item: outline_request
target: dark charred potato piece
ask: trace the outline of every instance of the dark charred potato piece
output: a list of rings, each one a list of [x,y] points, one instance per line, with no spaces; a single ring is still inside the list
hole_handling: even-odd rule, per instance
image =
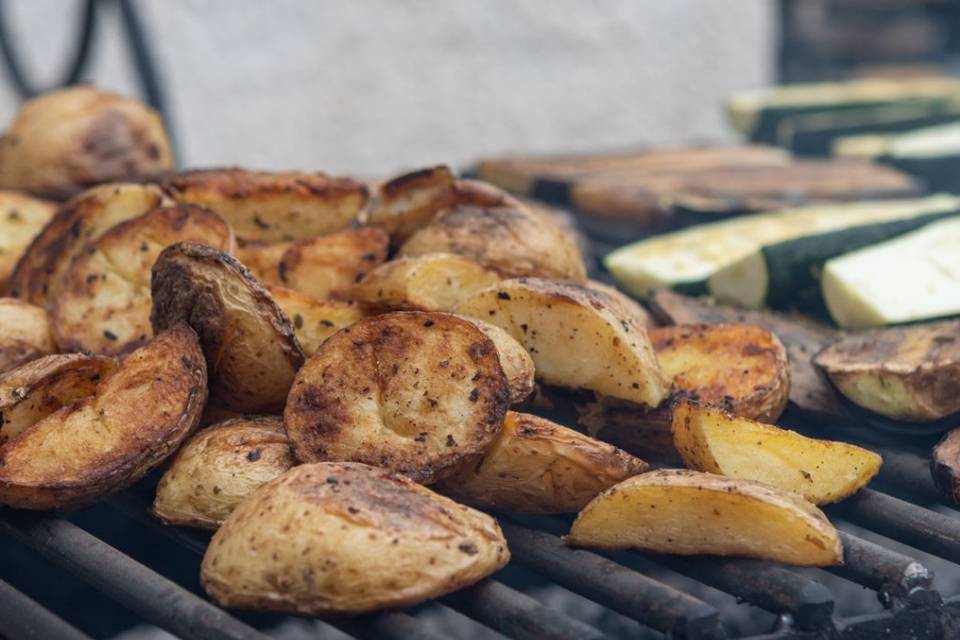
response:
[[[206,429],[195,435],[183,445],[160,480],[152,510],[155,515],[167,524],[217,529],[238,504],[257,488],[280,475],[296,464],[280,417],[265,416],[232,419]]]
[[[197,332],[210,369],[210,397],[212,402],[230,410],[248,413],[271,413],[281,410],[296,373],[304,361],[304,353],[295,336],[292,324],[264,287],[255,280],[247,269],[228,253],[203,245],[188,242],[173,245],[162,252],[153,267],[151,320],[154,332],[158,332],[184,321]]]
[[[325,340],[342,328],[351,325],[366,316],[362,309],[355,303],[320,299],[280,286],[267,288],[277,304],[292,322],[295,334],[307,356],[314,354]]]
[[[312,616],[355,614],[412,605],[469,586],[503,567],[510,558],[502,532],[493,518],[445,498],[394,473],[356,463],[319,463],[298,466],[254,492],[250,497],[239,505],[215,534],[202,562],[201,581],[210,597],[225,607],[266,610]]]
[[[117,369],[105,376],[93,395],[74,402],[46,416],[0,446],[0,504],[27,509],[46,509],[74,507],[90,503],[137,481],[173,453],[198,424],[206,398],[206,368],[196,335],[186,325],[179,325],[159,335],[151,342],[128,355]]]
[[[207,207],[217,212],[232,226],[238,236],[245,239],[272,242],[291,241],[311,238],[348,227],[367,203],[368,193],[366,186],[359,182],[346,178],[331,177],[321,173],[249,171],[237,168],[186,171],[164,177],[159,182],[175,200]]]
[[[8,280],[12,274],[17,262],[33,240],[50,220],[56,210],[55,203],[31,197],[17,191],[0,191],[0,292],[6,290]]]
[[[138,101],[101,91],[89,86],[76,86],[45,94],[28,101],[20,109],[0,141],[0,188],[23,190],[57,199],[65,199],[93,185],[151,175],[170,170],[173,164],[170,142],[159,114]]]
[[[19,365],[56,351],[51,331],[48,315],[44,309],[15,298],[0,298],[0,372],[6,371]]]
[[[960,505],[960,428],[947,432],[933,449],[931,460],[931,470],[934,482],[944,498],[954,505]]]
[[[160,252],[166,247],[181,241],[195,241],[226,251],[233,249],[233,232],[224,220],[212,211],[188,205],[155,208],[139,217],[117,224],[75,257],[63,275],[62,294],[49,303],[54,338],[61,351],[78,351],[108,354],[122,354],[145,344],[152,335],[150,324],[151,298],[151,269]]]
[[[485,450],[501,427],[511,394],[494,342],[471,322],[445,313],[397,312],[362,320],[330,337],[299,371],[286,405],[283,421],[300,462],[331,461],[356,461],[388,468],[428,484],[452,472],[462,460]]]
[[[347,230],[296,243],[283,253],[279,266],[280,280],[284,286],[318,298],[349,299],[351,290],[355,283],[368,272],[384,262],[386,258],[389,240],[386,234],[378,228],[369,227]]]
[[[281,284],[279,265],[284,253],[295,243],[291,242],[268,242],[242,239],[238,238],[234,255],[242,264],[248,268],[258,281],[265,285],[275,286]]]

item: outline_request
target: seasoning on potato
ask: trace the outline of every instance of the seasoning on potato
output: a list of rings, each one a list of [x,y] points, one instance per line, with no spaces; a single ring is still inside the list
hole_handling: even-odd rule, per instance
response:
[[[367,227],[356,229],[350,229],[294,243],[282,255],[278,267],[280,282],[287,287],[321,299],[350,300],[353,285],[368,272],[385,261],[389,242],[387,235],[379,228]]]
[[[276,303],[291,321],[296,336],[306,355],[313,355],[324,341],[342,328],[354,323],[367,315],[361,307],[351,302],[321,299],[281,286],[267,286],[268,291]]]

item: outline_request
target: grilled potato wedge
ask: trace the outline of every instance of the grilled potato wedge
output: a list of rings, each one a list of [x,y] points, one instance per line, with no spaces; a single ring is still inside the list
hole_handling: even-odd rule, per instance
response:
[[[399,253],[402,258],[441,252],[461,255],[499,273],[505,277],[533,276],[582,282],[586,281],[586,268],[576,240],[553,219],[544,214],[517,203],[507,206],[488,207],[469,205],[461,205],[438,214],[431,223],[413,234],[401,247]]]
[[[656,328],[658,324],[650,313],[634,299],[628,296],[615,287],[602,282],[590,279],[586,281],[585,286],[591,289],[599,291],[611,297],[616,298],[622,307],[630,311],[638,324],[648,330]]]
[[[757,558],[798,566],[830,566],[843,564],[843,549],[838,533],[820,510],[799,496],[781,491],[758,482],[687,470],[661,470],[634,476],[609,489],[590,502],[577,517],[566,540],[571,545],[607,549],[638,549],[649,552],[688,555],[703,554]]]
[[[57,354],[42,357],[24,364],[0,376],[0,444],[18,435],[33,424],[62,407],[93,394],[102,378],[114,370],[117,364],[116,359],[82,354]]]
[[[162,250],[166,247],[181,241],[195,241],[226,251],[233,251],[233,232],[223,219],[212,211],[191,205],[177,205],[156,208],[138,217],[116,225],[75,257],[63,275],[62,294],[50,301],[49,306],[54,339],[61,351],[79,351],[114,355],[128,352],[146,343],[152,335],[150,323],[151,299],[151,268]]]
[[[623,307],[618,300],[602,292],[571,283],[533,278],[520,278],[505,281],[474,293],[457,308],[459,313],[498,325],[520,342],[532,356],[538,378],[548,384],[577,389],[581,388],[655,407],[665,399],[669,391],[669,383],[657,362],[645,330],[630,310]]]
[[[6,371],[19,365],[56,351],[56,346],[53,339],[48,315],[44,309],[15,298],[0,298],[0,372]]]
[[[27,509],[45,509],[74,507],[89,503],[135,482],[173,453],[198,424],[206,398],[206,368],[196,335],[184,324],[160,334],[151,342],[128,355],[118,368],[103,377],[94,394],[69,404],[39,420],[0,446],[0,504]]]
[[[504,330],[497,326],[477,319],[464,316],[459,316],[478,327],[486,336],[492,340],[496,348],[501,366],[507,379],[510,389],[510,404],[517,404],[525,400],[533,391],[535,384],[535,372],[533,359],[520,343]]]
[[[506,542],[494,518],[458,504],[399,475],[358,463],[318,463],[298,466],[260,488],[238,506],[214,535],[201,566],[201,581],[208,594],[223,607],[277,611],[312,616],[362,613],[411,605],[469,586],[503,567],[510,560]]]
[[[367,204],[368,190],[364,184],[347,178],[337,178],[318,173],[251,171],[235,168],[187,171],[163,177],[158,183],[178,202],[200,205],[216,211],[232,226],[238,236],[245,239],[278,242],[308,239],[348,227]]]
[[[781,490],[795,493],[815,504],[838,502],[859,491],[879,472],[883,459],[874,452],[846,443],[810,438],[795,432],[744,418],[738,418],[719,408],[703,406],[681,399],[674,405],[673,430],[675,445],[687,467],[730,477],[760,481]]]
[[[31,197],[23,193],[15,191],[0,191],[0,293],[6,289],[8,280],[12,274],[18,260],[36,236],[50,220],[56,211],[56,205],[51,202]]]
[[[899,420],[914,421],[933,421],[960,411],[960,320],[888,328],[849,335],[826,347],[814,357],[814,361],[843,395],[856,404],[878,414]]]
[[[272,286],[267,288],[276,303],[293,324],[295,335],[307,356],[314,354],[325,340],[342,328],[351,325],[366,316],[362,309],[354,303],[332,300],[323,300],[280,286]]]
[[[386,258],[389,240],[386,234],[380,229],[372,227],[346,230],[293,244],[283,253],[279,266],[280,281],[285,286],[318,298],[349,299],[351,290],[355,283],[369,271],[383,263]]]
[[[67,198],[92,185],[154,174],[171,169],[173,164],[170,142],[159,114],[138,101],[101,91],[91,86],[75,86],[45,94],[27,101],[20,109],[0,141],[0,188],[23,190],[57,199]]]
[[[496,273],[465,257],[447,253],[435,253],[412,257],[395,259],[378,266],[366,274],[353,288],[350,294],[351,298],[374,309],[391,310],[453,311],[463,299],[476,291],[499,282],[502,278]]]
[[[510,389],[493,341],[471,322],[448,314],[417,312],[396,312],[362,320],[330,337],[298,372],[284,411],[284,424],[300,462],[333,461],[354,461],[386,467],[426,484],[451,474],[463,459],[485,451],[501,428],[510,398]]]
[[[152,512],[166,524],[217,529],[242,500],[257,488],[281,475],[296,463],[280,417],[263,416],[231,419],[204,430],[194,436],[182,446],[159,482]]]
[[[933,449],[930,463],[933,480],[944,498],[954,505],[960,505],[960,427],[947,432]]]
[[[153,267],[151,324],[156,333],[185,321],[197,332],[210,369],[210,401],[228,410],[251,414],[277,412],[282,408],[295,375],[305,358],[292,324],[270,295],[235,258],[227,253],[205,245],[183,242],[169,247],[161,253]]]
[[[601,492],[629,477],[649,470],[647,464],[623,451],[540,417],[511,411],[507,413],[502,429],[487,452],[464,464],[456,474],[437,484],[438,490],[462,502],[496,510],[537,513],[560,513],[577,512]]]
[[[63,205],[32,242],[18,262],[8,282],[8,294],[44,307],[49,299],[57,299],[63,274],[75,256],[82,252],[84,248],[119,223],[139,216],[164,203],[163,193],[156,186],[133,184],[111,184],[94,188],[80,194]]]
[[[293,246],[294,242],[268,242],[242,239],[238,237],[234,255],[243,265],[247,267],[261,284],[272,286],[277,286],[281,285],[279,266],[284,253]]]

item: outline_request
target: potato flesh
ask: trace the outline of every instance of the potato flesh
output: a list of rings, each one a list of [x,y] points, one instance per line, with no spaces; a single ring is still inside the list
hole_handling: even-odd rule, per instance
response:
[[[323,300],[280,286],[269,286],[268,290],[278,305],[291,321],[297,338],[308,357],[317,351],[325,340],[341,329],[358,321],[366,315],[362,309],[353,303],[333,300]]]
[[[508,333],[498,326],[472,318],[461,316],[479,328],[495,345],[501,365],[510,387],[510,404],[518,404],[527,398],[533,391],[535,384],[535,372],[533,360],[527,351]]]
[[[15,298],[0,298],[0,372],[6,371],[31,360],[56,351],[48,316],[43,308]]]
[[[384,262],[386,258],[389,240],[386,234],[378,228],[350,229],[300,242],[293,245],[284,252],[279,265],[280,282],[285,286],[318,298],[348,300],[354,284],[369,271]]]
[[[0,292],[5,290],[7,280],[12,273],[18,260],[34,238],[51,219],[56,209],[55,203],[31,197],[16,191],[0,191]]]
[[[731,417],[718,409],[703,407],[687,402],[680,402],[674,409],[674,438],[677,449],[688,467],[731,477],[760,481],[782,490],[798,494],[816,505],[840,501],[862,489],[879,471],[883,458],[871,451],[846,443],[809,438],[798,433],[747,419]]]

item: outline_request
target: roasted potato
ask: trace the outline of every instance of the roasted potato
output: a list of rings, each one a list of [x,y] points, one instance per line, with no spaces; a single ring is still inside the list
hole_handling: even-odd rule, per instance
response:
[[[648,330],[656,328],[658,324],[650,313],[634,299],[628,296],[615,287],[596,280],[586,280],[585,286],[591,289],[599,291],[618,300],[621,306],[630,311],[638,324]]]
[[[5,291],[9,279],[20,257],[26,250],[34,238],[50,220],[56,210],[56,205],[51,202],[31,197],[23,193],[15,191],[0,191],[0,292]]]
[[[173,164],[170,142],[159,114],[138,101],[101,91],[91,86],[75,86],[45,94],[27,101],[20,109],[0,141],[0,188],[22,190],[63,200],[95,184],[151,175],[171,169]]]
[[[573,407],[577,414],[577,424],[591,436],[614,445],[634,455],[663,464],[676,465],[682,462],[674,444],[671,426],[672,411],[669,398],[659,407],[652,409],[636,403],[599,395],[592,398],[575,401]],[[551,402],[556,399],[556,389],[547,389],[542,391]]]
[[[330,337],[298,372],[284,410],[284,424],[300,462],[333,461],[354,461],[386,467],[426,484],[451,474],[463,459],[485,451],[500,430],[510,399],[510,388],[493,341],[471,322],[449,314],[417,312],[396,312],[362,320]]]
[[[618,300],[602,292],[571,283],[533,278],[522,278],[505,281],[474,293],[457,308],[459,313],[495,324],[504,329],[523,345],[533,358],[537,377],[545,383],[576,389],[581,388],[655,407],[665,399],[669,391],[669,383],[656,360],[645,330],[630,310],[624,308]]]
[[[208,594],[224,607],[266,610],[313,616],[362,613],[411,605],[469,586],[504,566],[510,557],[504,537],[493,517],[458,504],[399,475],[358,463],[318,463],[298,466],[260,488],[238,506],[214,535],[201,566],[201,581]]]
[[[797,566],[829,566],[843,564],[843,549],[838,533],[820,510],[797,495],[780,491],[758,482],[687,470],[661,470],[634,476],[609,489],[590,502],[577,517],[566,540],[570,545],[608,549],[638,549],[649,552],[685,555],[730,555],[770,560]]]
[[[93,395],[77,400],[46,416],[0,446],[0,504],[27,509],[45,509],[74,507],[89,503],[135,482],[173,453],[198,424],[206,398],[206,367],[196,334],[184,325],[178,325],[160,334],[151,342],[128,355],[118,368],[104,376]]]
[[[226,251],[233,250],[233,232],[223,219],[212,211],[191,205],[176,205],[156,208],[138,217],[116,225],[75,257],[62,276],[61,294],[48,303],[54,339],[61,351],[81,351],[114,355],[128,352],[146,343],[152,335],[150,323],[151,299],[151,269],[160,252],[166,247],[181,241],[195,241]]]
[[[523,346],[508,333],[498,326],[479,320],[465,316],[460,316],[477,326],[486,336],[492,340],[497,350],[500,362],[507,379],[510,389],[510,404],[518,404],[527,398],[533,391],[535,384],[535,372],[533,360]]]
[[[111,358],[81,354],[57,354],[38,358],[0,375],[0,445],[19,434],[38,421],[61,408],[94,393],[100,381],[116,367],[117,361]]]
[[[261,284],[272,286],[277,286],[281,285],[279,266],[284,253],[295,243],[291,242],[267,242],[238,238],[234,255],[243,265],[247,267]]]
[[[954,505],[960,505],[960,427],[946,433],[933,449],[930,464],[931,471],[934,482],[944,498]]]
[[[813,360],[843,395],[856,404],[878,414],[899,420],[914,421],[933,421],[960,411],[960,321],[950,321],[901,327],[894,327],[848,335],[817,353]]]
[[[459,472],[436,485],[438,490],[462,502],[496,510],[539,513],[556,513],[577,512],[601,492],[627,478],[648,470],[647,464],[623,451],[540,417],[511,411],[507,413],[502,429],[487,452],[462,465]]]
[[[552,218],[516,203],[511,205],[491,207],[462,205],[444,211],[437,215],[431,223],[417,231],[400,247],[399,254],[402,258],[434,253],[452,253],[466,257],[506,277],[531,276],[568,280],[583,283],[586,279],[586,270],[582,256],[574,238]]]
[[[296,464],[280,417],[263,416],[231,419],[201,431],[184,444],[173,459],[158,485],[152,512],[166,524],[217,529],[238,504],[257,488],[282,474]]]
[[[331,177],[321,173],[251,171],[235,168],[187,171],[162,177],[158,183],[178,202],[200,205],[216,211],[232,226],[238,236],[248,240],[275,242],[302,240],[347,228],[366,205],[369,195],[365,185],[352,179]]]
[[[276,303],[293,324],[295,334],[306,355],[313,355],[325,340],[342,328],[350,325],[361,319],[366,315],[358,305],[348,302],[320,299],[280,286],[272,286],[267,288]]]
[[[478,290],[499,282],[502,278],[496,273],[465,257],[447,253],[435,253],[412,257],[394,259],[375,268],[362,277],[349,294],[351,298],[374,309],[390,310],[453,311],[463,299]]]
[[[19,365],[56,351],[56,346],[53,339],[48,315],[44,309],[15,298],[0,298],[0,372],[6,371]]]
[[[151,324],[155,333],[185,321],[197,332],[210,369],[210,397],[212,402],[230,410],[249,413],[271,413],[281,410],[296,373],[306,359],[290,321],[270,295],[232,255],[205,245],[183,242],[169,247],[160,254],[153,267]]]
[[[879,472],[883,459],[874,452],[846,443],[810,438],[795,432],[744,418],[738,418],[719,408],[703,406],[686,400],[679,400],[673,408],[673,432],[675,445],[687,467],[730,477],[760,481],[781,490],[798,494],[814,504],[822,504],[840,501],[859,491]]]
[[[369,271],[383,263],[386,258],[389,240],[386,234],[380,229],[372,227],[351,229],[295,243],[283,253],[279,266],[280,281],[285,286],[318,298],[349,299],[351,290],[355,283]]]

